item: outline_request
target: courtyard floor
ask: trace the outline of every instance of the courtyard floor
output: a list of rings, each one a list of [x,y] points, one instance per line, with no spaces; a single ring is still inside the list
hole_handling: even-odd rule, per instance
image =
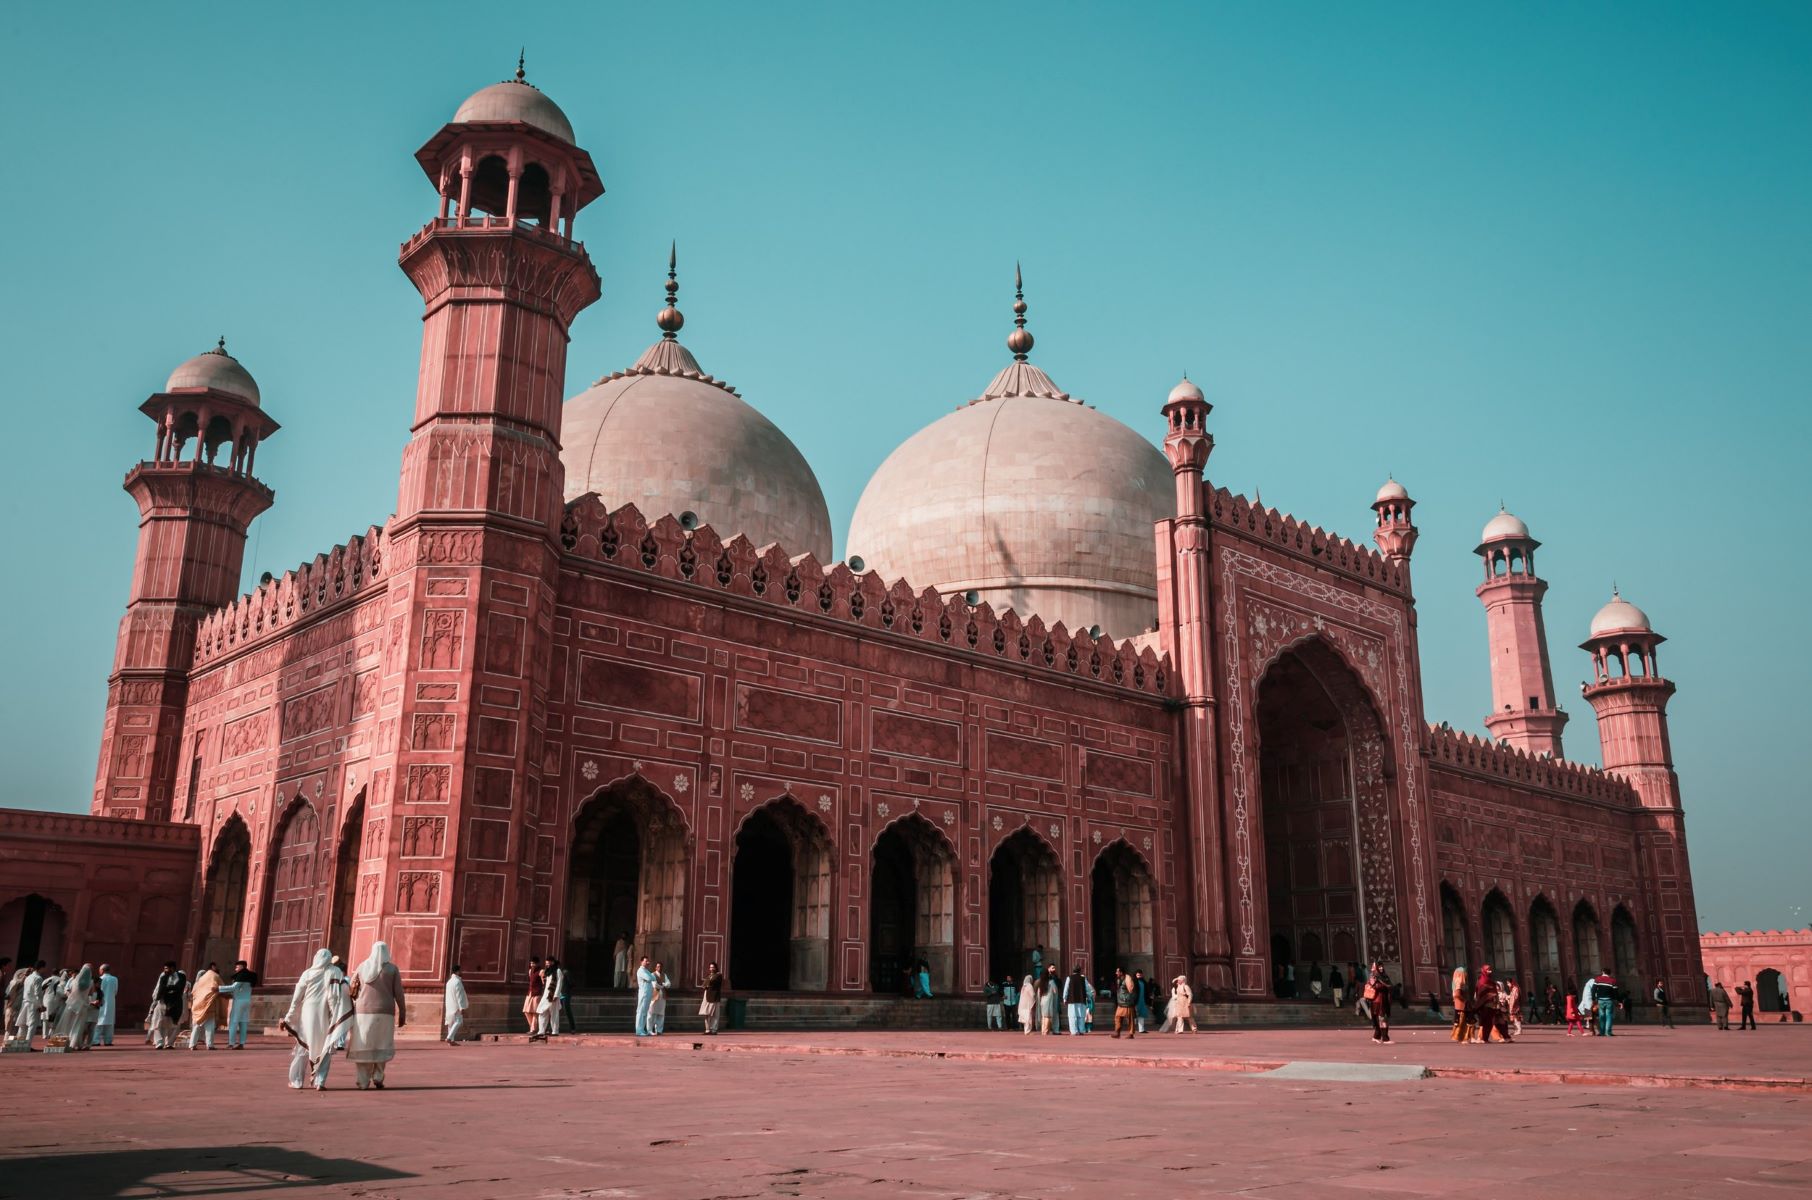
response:
[[[0,1056],[0,1197],[283,1196],[436,1197],[998,1197],[1250,1195],[1327,1197],[1447,1194],[1483,1187],[1530,1197],[1696,1197],[1735,1186],[1781,1195],[1812,1195],[1812,1028],[1765,1026],[1755,1033],[1629,1028],[1610,1041],[1572,1039],[1543,1027],[1512,1046],[1455,1046],[1434,1029],[1400,1029],[1392,1047],[1372,1046],[1363,1030],[1246,1030],[1123,1040],[980,1033],[674,1035],[648,1042],[596,1035],[540,1047],[507,1040],[452,1047],[404,1043],[384,1093],[354,1091],[350,1064],[336,1060],[327,1093],[286,1089],[287,1047],[266,1037],[244,1052],[153,1052],[135,1043],[78,1055]]]

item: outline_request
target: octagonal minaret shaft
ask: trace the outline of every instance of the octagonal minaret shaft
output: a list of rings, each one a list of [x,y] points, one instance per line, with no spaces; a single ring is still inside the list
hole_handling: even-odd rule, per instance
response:
[[[1569,718],[1556,704],[1541,605],[1548,585],[1534,572],[1533,555],[1539,545],[1522,521],[1500,508],[1500,513],[1487,524],[1475,551],[1485,562],[1485,580],[1475,589],[1486,610],[1493,697],[1492,711],[1484,723],[1492,737],[1512,747],[1532,753],[1563,757],[1562,732]]]

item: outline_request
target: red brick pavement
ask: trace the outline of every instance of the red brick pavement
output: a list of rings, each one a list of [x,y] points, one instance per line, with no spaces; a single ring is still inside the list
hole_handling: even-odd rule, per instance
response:
[[[1428,1031],[1407,1031],[1388,1049],[1345,1031],[1252,1031],[1184,1037],[1041,1039],[992,1034],[732,1035],[545,1047],[512,1042],[455,1048],[405,1045],[383,1093],[354,1092],[347,1063],[336,1061],[328,1093],[293,1092],[282,1086],[287,1052],[271,1038],[245,1052],[154,1052],[134,1046],[77,1055],[0,1057],[0,1196],[496,1197],[1015,1197],[1219,1195],[1348,1197],[1437,1194],[1485,1186],[1526,1197],[1695,1197],[1741,1185],[1785,1195],[1812,1195],[1812,1093],[1441,1079],[1387,1083],[1332,1083],[1255,1074],[1251,1064],[1282,1061],[1598,1068],[1614,1063],[1634,1082],[1664,1075],[1805,1079],[1812,1064],[1812,1038],[1803,1027],[1746,1033],[1632,1031],[1610,1042],[1579,1044],[1540,1030],[1516,1047],[1455,1047]],[[1175,1069],[1108,1070],[1131,1052]],[[1045,1061],[933,1055],[1017,1054],[1031,1042]],[[1212,1070],[1182,1065],[1189,1054],[1241,1067]]]

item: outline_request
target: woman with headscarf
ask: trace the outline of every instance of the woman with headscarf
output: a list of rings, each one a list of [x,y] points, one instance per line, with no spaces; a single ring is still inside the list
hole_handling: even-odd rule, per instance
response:
[[[301,1090],[312,1073],[314,1090],[324,1090],[333,1045],[349,1015],[342,1005],[340,990],[337,985],[339,972],[332,964],[332,952],[323,947],[316,952],[310,968],[302,974],[295,985],[289,1009],[279,1023],[279,1028],[290,1034],[296,1043],[289,1070],[289,1087]]]
[[[1186,1024],[1190,1033],[1199,1032],[1193,1017],[1193,992],[1186,975],[1179,975],[1173,980],[1172,991],[1166,1010],[1166,1018],[1165,1027],[1170,1027],[1174,1022],[1174,1032],[1179,1034],[1183,1032]]]
[[[205,1039],[206,1049],[213,1051],[218,1019],[221,978],[210,962],[196,977],[189,995],[189,1009],[192,1026],[188,1049],[193,1050]]]
[[[1390,1043],[1389,1019],[1392,997],[1390,977],[1380,962],[1372,962],[1363,996],[1370,1009],[1373,1028],[1372,1040],[1377,1043]]]
[[[65,1038],[69,1049],[81,1049],[85,1032],[91,1020],[90,1002],[95,985],[95,976],[92,964],[84,963],[80,970],[64,987],[64,1003],[54,1033]]]
[[[1477,1013],[1477,1021],[1480,1028],[1480,1042],[1491,1042],[1494,1030],[1500,1041],[1509,1041],[1509,1036],[1504,1026],[1498,988],[1490,963],[1480,967],[1479,977],[1474,992],[1473,1003]]]
[[[1465,967],[1455,967],[1451,979],[1451,996],[1454,1009],[1454,1016],[1451,1040],[1457,1043],[1465,1043],[1471,1039],[1475,1022],[1475,1015],[1468,996],[1467,973]]]
[[[42,1025],[46,1037],[61,1036],[61,1020],[65,1006],[70,979],[68,968],[63,968],[49,976],[41,990]]]
[[[395,1031],[406,1024],[404,996],[398,970],[391,960],[386,942],[374,942],[367,958],[354,973],[350,993],[352,1013],[346,1053],[357,1069],[356,1086],[363,1091],[368,1087],[383,1090],[386,1063],[395,1055]]]
[[[1033,975],[1028,974],[1023,977],[1018,993],[1017,1016],[1024,1035],[1029,1035],[1033,1032],[1038,1006],[1038,993],[1037,982]]]

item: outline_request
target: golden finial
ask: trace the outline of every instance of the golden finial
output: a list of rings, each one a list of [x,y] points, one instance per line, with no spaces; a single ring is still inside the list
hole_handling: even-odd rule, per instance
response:
[[[1015,361],[1024,362],[1035,343],[1033,336],[1025,327],[1027,307],[1023,294],[1023,279],[1020,265],[1016,260],[1015,269],[1015,283],[1016,293],[1013,308],[1015,315],[1015,328],[1007,340],[1007,346],[1013,354]]]
[[[525,46],[519,50],[519,58],[518,65],[515,76],[515,80],[520,83],[526,82],[525,63]]]
[[[668,280],[664,286],[665,294],[665,306],[657,316],[657,325],[662,331],[664,340],[675,341],[677,332],[685,325],[683,316],[676,306],[678,289],[677,278],[677,242],[675,238],[670,247]]]

